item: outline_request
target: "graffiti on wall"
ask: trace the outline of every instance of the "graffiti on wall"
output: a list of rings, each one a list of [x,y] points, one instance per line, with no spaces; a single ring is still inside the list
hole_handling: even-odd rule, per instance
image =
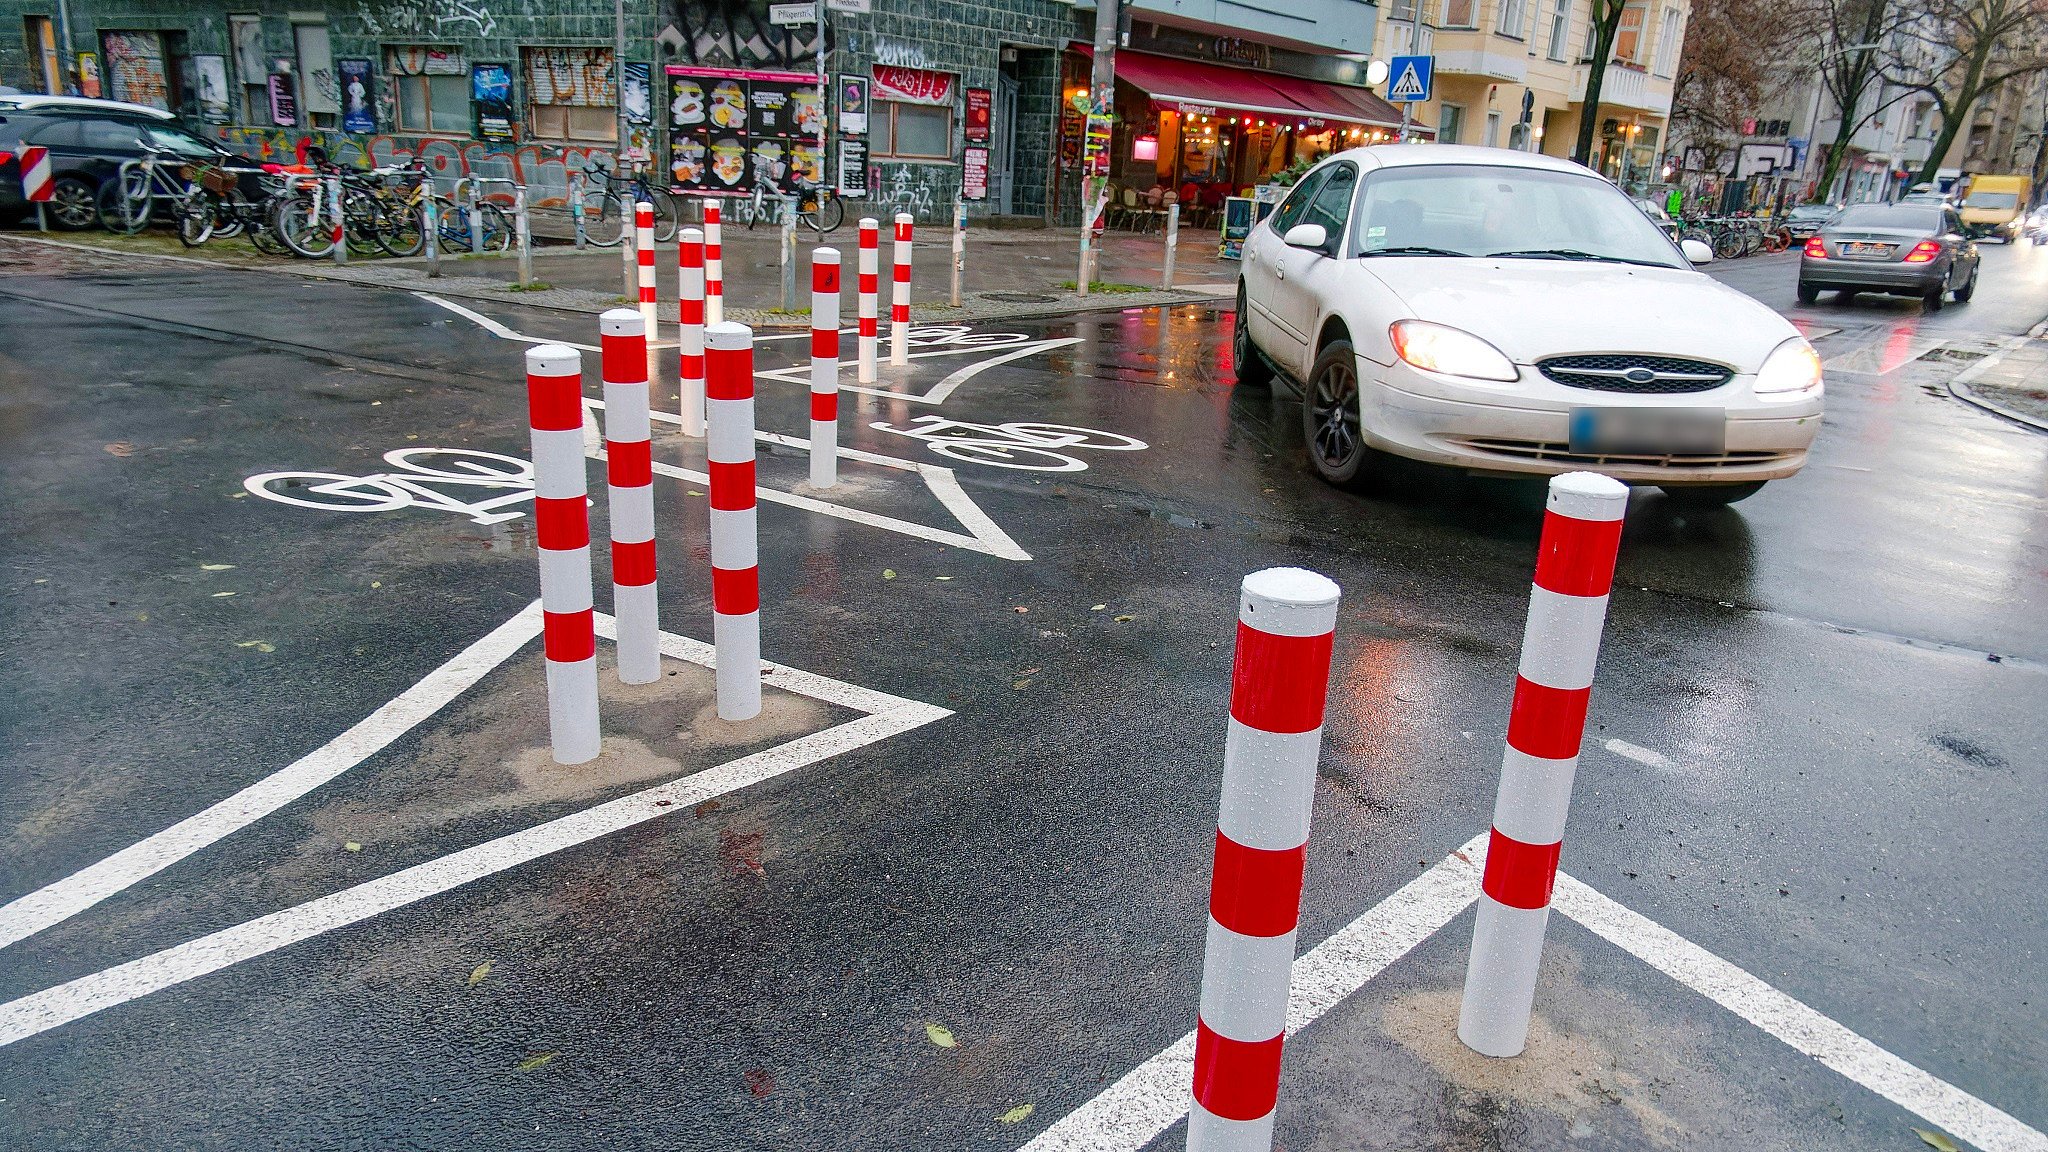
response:
[[[361,18],[371,35],[379,37],[399,33],[445,37],[465,36],[483,38],[495,35],[499,26],[484,0],[428,0],[424,3],[398,3],[390,5],[380,14],[365,4],[361,10]]]
[[[363,137],[326,132],[306,132],[286,129],[234,127],[222,129],[221,138],[228,146],[271,162],[292,163],[305,143],[326,147],[335,161],[346,166],[384,166],[410,164],[417,156],[445,192],[459,177],[470,176],[509,179],[527,186],[529,202],[538,207],[562,207],[568,203],[570,173],[590,167],[610,167],[609,150],[595,147],[523,145],[512,149],[479,141],[379,135]]]
[[[951,192],[950,183],[951,169],[941,165],[900,163],[873,166],[869,199],[879,203],[888,215],[906,211],[921,222],[937,219],[940,201],[950,201]]]
[[[813,67],[821,34],[816,25],[778,26],[770,22],[768,0],[670,0],[671,23],[658,39],[675,53],[675,63],[697,66],[752,69],[805,70]]]

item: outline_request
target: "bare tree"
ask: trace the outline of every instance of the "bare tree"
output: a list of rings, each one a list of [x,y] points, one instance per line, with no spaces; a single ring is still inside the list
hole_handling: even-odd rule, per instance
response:
[[[1882,110],[1906,96],[1906,90],[1897,88],[1889,98],[1865,104],[1874,86],[1882,93],[1884,43],[1898,17],[1892,0],[1825,0],[1825,28],[1820,66],[1822,84],[1838,111],[1835,137],[1825,150],[1822,170],[1811,197],[1815,203],[1826,200],[1854,134]],[[1809,131],[1817,137],[1818,117]]]
[[[1781,63],[1802,44],[1809,43],[1826,19],[1815,0],[1694,0],[1673,90],[1671,118],[1674,133],[1713,158],[1725,153],[1742,133],[1742,122],[1758,115],[1769,101],[1784,92],[1802,73]]]
[[[1914,7],[1898,25],[1899,49],[1881,66],[1884,77],[1898,86],[1929,95],[1942,117],[1942,129],[1915,182],[1930,182],[1980,99],[2014,78],[2048,69],[2048,4],[2040,0],[1905,0]]]
[[[1590,17],[1592,21],[1593,41],[1591,54],[1586,61],[1590,67],[1573,156],[1575,162],[1590,166],[1593,142],[1599,119],[1599,101],[1604,82],[1605,69],[1611,56],[1622,16],[1631,0],[1590,0]]]

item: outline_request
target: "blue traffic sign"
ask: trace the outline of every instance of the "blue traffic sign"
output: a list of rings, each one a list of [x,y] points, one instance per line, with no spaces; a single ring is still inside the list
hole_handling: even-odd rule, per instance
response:
[[[1392,102],[1425,102],[1431,99],[1433,88],[1433,55],[1395,56],[1390,61],[1387,99]]]

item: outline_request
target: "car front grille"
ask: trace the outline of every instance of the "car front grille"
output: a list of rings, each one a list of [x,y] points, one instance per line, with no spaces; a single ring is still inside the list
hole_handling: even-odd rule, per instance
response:
[[[1705,470],[1733,466],[1771,463],[1786,458],[1789,454],[1775,451],[1731,451],[1709,455],[1670,455],[1573,453],[1567,443],[1489,437],[1483,438],[1460,438],[1457,443],[1477,452],[1527,461],[1538,461],[1594,467],[1605,466],[1646,466]]]
[[[1681,358],[1628,354],[1596,354],[1553,357],[1537,363],[1538,370],[1549,380],[1566,386],[1590,390],[1644,394],[1675,394],[1707,391],[1725,385],[1734,375],[1729,368],[1709,362]]]

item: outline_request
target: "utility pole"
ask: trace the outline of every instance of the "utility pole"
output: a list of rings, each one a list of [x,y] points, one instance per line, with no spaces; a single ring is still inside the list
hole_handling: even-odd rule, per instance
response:
[[[61,91],[53,94],[80,94],[78,85],[74,82],[76,54],[72,40],[72,28],[67,0],[57,0],[59,32],[62,42],[58,63],[58,86]]]
[[[1081,193],[1080,256],[1077,277],[1077,294],[1086,297],[1095,272],[1095,254],[1092,244],[1093,224],[1106,205],[1111,143],[1110,113],[1114,102],[1114,61],[1121,21],[1120,0],[1097,0],[1089,109],[1085,119]],[[1095,174],[1098,166],[1103,170],[1100,178]]]
[[[1422,0],[1409,0],[1411,11],[1410,27],[1406,53],[1410,55],[1418,55],[1420,39],[1420,15]],[[1402,101],[1402,116],[1398,139],[1399,143],[1409,143],[1411,138],[1411,123],[1414,105],[1414,100]]]
[[[615,36],[614,75],[617,112],[617,141],[614,157],[613,180],[617,181],[625,178],[629,133],[629,125],[624,99],[624,69],[627,43],[623,0],[614,0]],[[637,261],[633,243],[620,244],[622,257],[623,295],[628,298],[637,297]],[[628,198],[621,202],[625,220],[622,225],[627,234],[638,238],[633,226],[635,204]]]
[[[817,88],[819,102],[818,161],[819,183],[813,194],[817,197],[818,211],[822,217],[832,169],[829,152],[829,125],[835,103],[834,94],[828,82],[827,54],[828,34],[828,8],[825,0],[816,0],[816,16],[818,41],[815,53]]]

